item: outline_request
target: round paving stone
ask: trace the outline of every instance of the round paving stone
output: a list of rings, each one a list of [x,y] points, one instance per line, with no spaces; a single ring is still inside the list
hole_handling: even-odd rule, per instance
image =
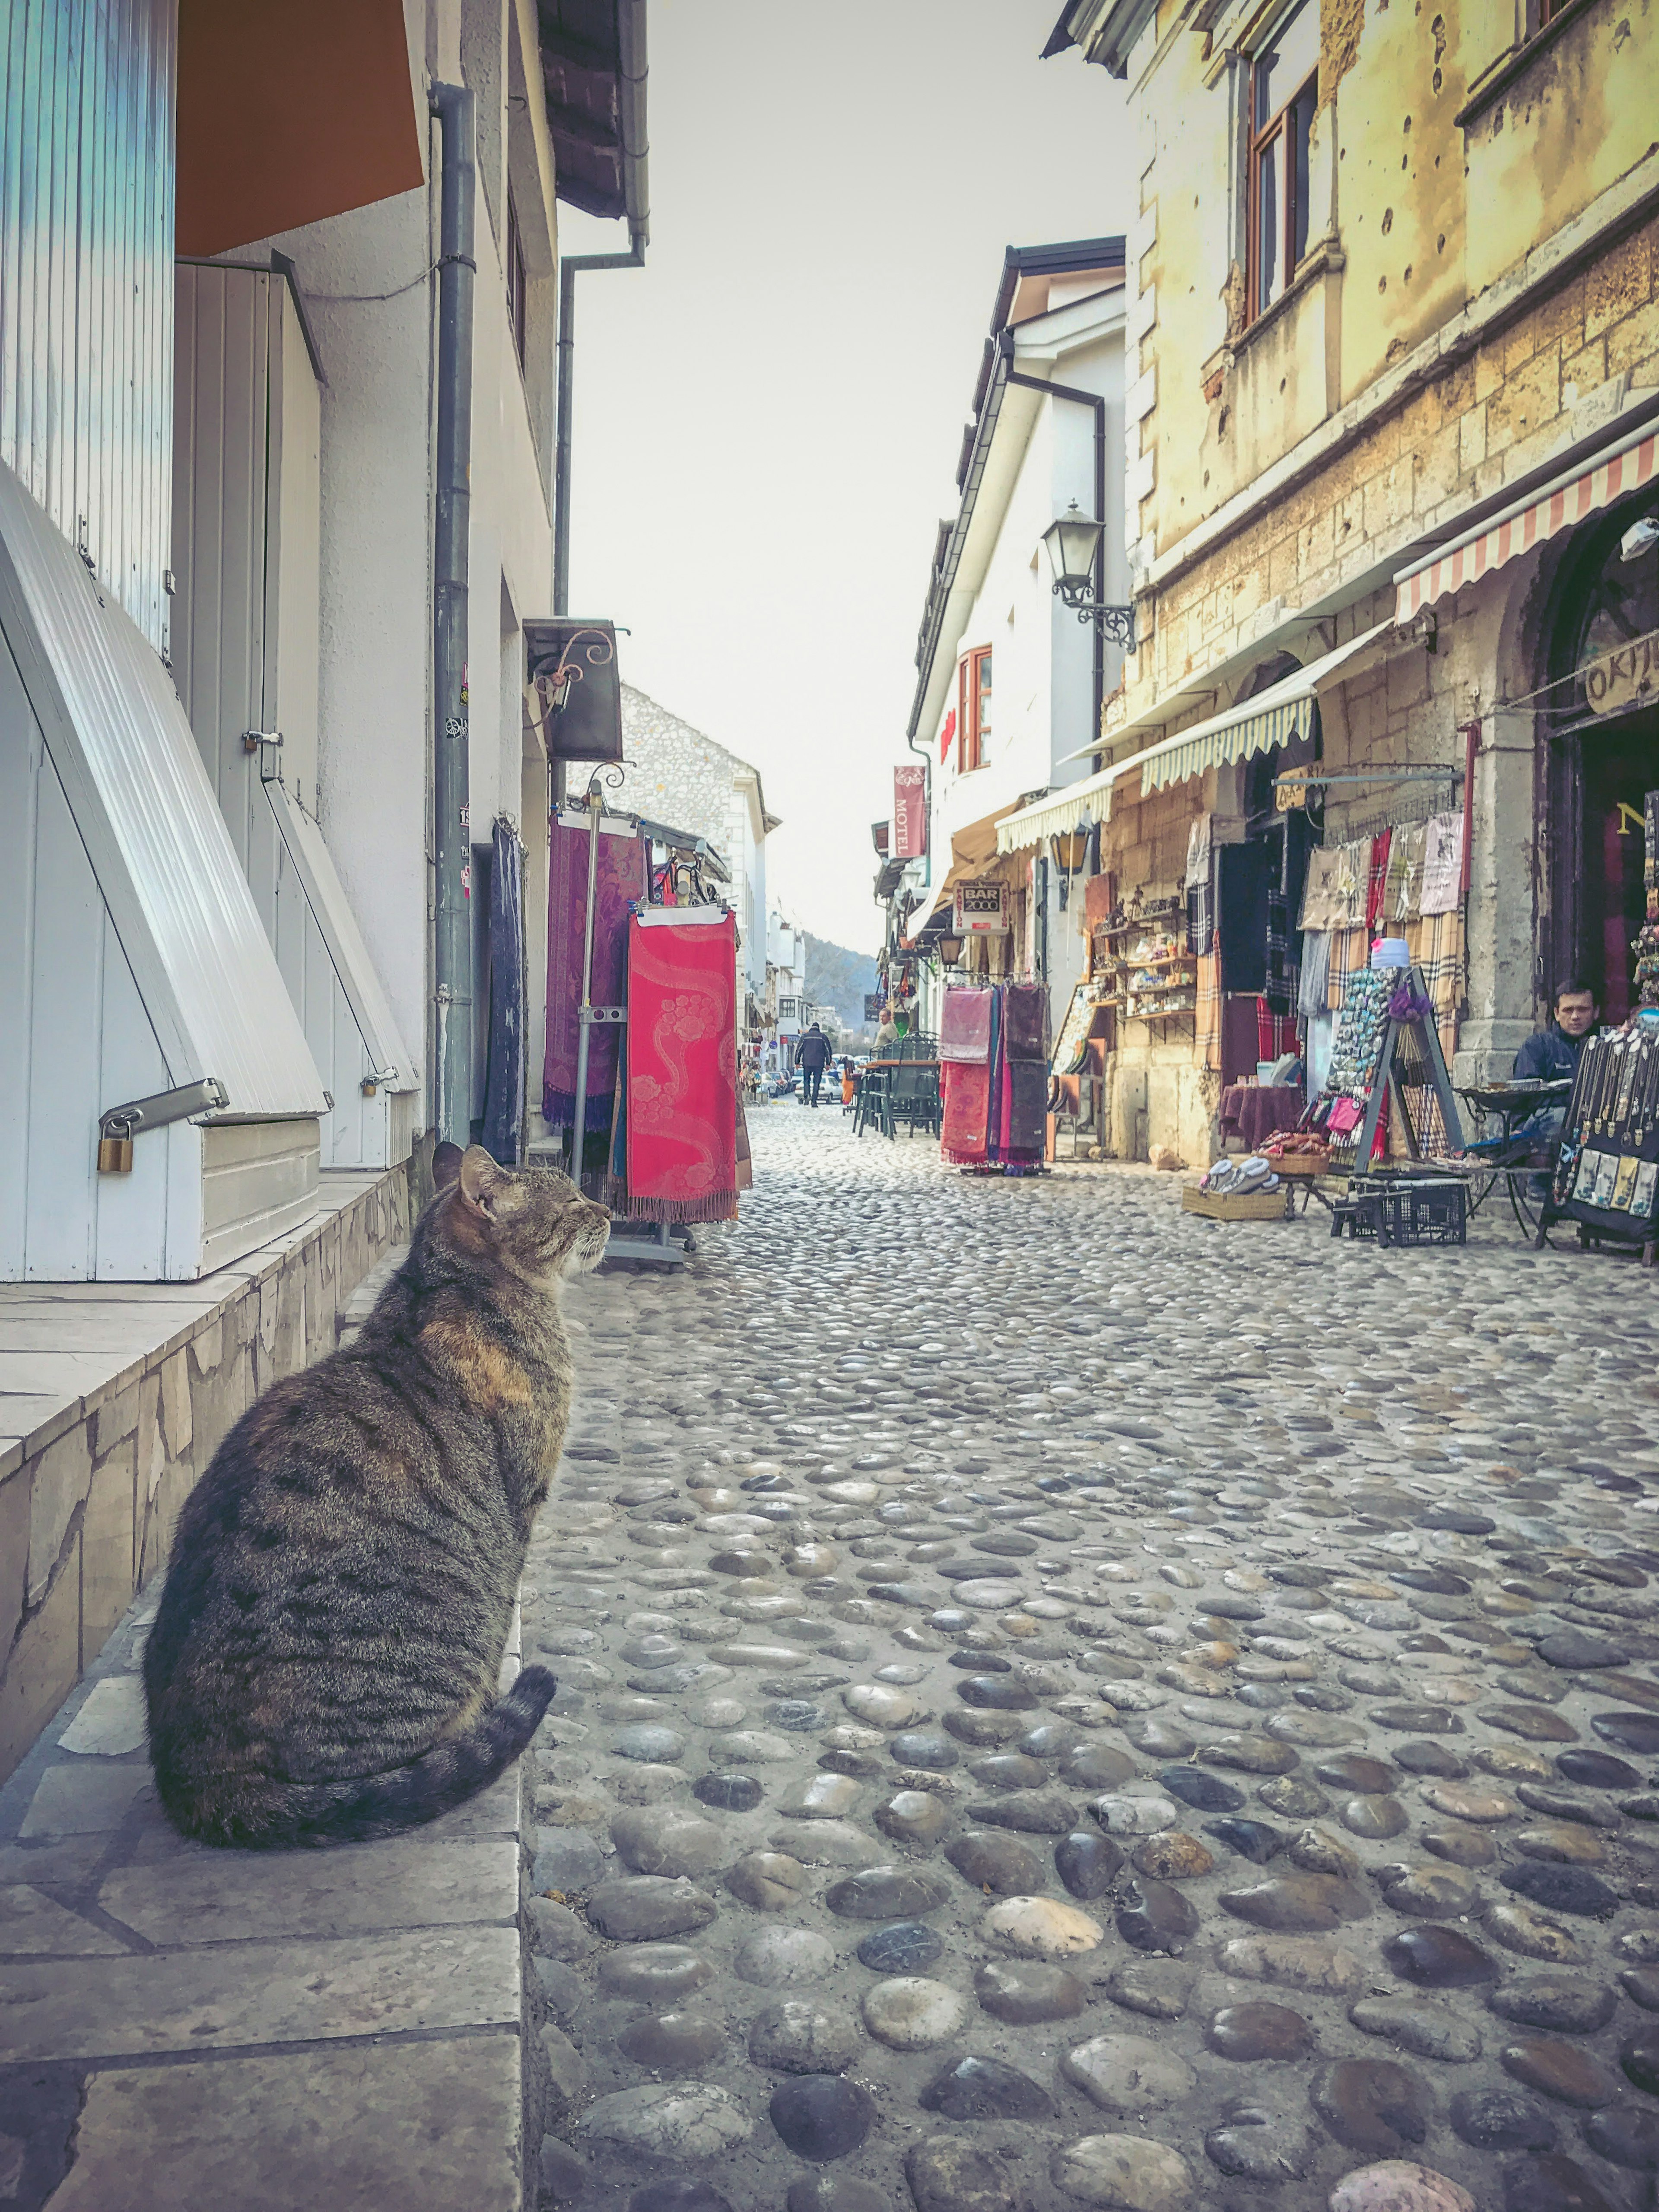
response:
[[[992,1674],[971,1676],[957,1684],[957,1693],[965,1705],[980,1709],[1006,1712],[1022,1712],[1035,1709],[1039,1700],[1029,1686],[1012,1675]]]
[[[1311,2134],[1301,2116],[1251,2099],[1233,2105],[1221,2124],[1207,2131],[1205,2139],[1206,2155],[1224,2174],[1271,2185],[1304,2176],[1316,2154]]]
[[[877,2117],[875,2102],[865,2088],[831,2072],[803,2075],[780,2084],[770,2098],[769,2108],[773,2126],[787,2148],[799,2156],[820,2164],[833,2161],[860,2147]]]
[[[1410,1824],[1406,1808],[1392,1796],[1378,1795],[1361,1795],[1351,1798],[1339,1808],[1338,1817],[1346,1829],[1365,1840],[1383,1840],[1402,1833]]]
[[[678,1762],[685,1750],[685,1739],[669,1728],[645,1724],[622,1729],[611,1738],[610,1747],[613,1753],[632,1760],[656,1763]]]
[[[1500,2052],[1500,2063],[1507,2075],[1554,2100],[1589,2111],[1611,2102],[1619,2092],[1616,2080],[1589,2055],[1575,2045],[1553,2039],[1539,2039],[1510,2045]]]
[[[716,1810],[741,1813],[751,1811],[763,1802],[763,1793],[761,1784],[750,1776],[722,1772],[705,1774],[692,1784],[692,1794],[699,1802]]]
[[[1322,1932],[1367,1916],[1371,1909],[1369,1895],[1357,1883],[1338,1875],[1302,1871],[1275,1876],[1242,1889],[1222,1891],[1218,1901],[1224,1911],[1260,1927],[1286,1933]]]
[[[1631,2170],[1647,2172],[1659,2172],[1659,2112],[1635,2105],[1621,2105],[1596,2112],[1584,2123],[1583,2134],[1589,2146],[1611,2162]]]
[[[713,2085],[673,2084],[645,2086],[600,2097],[580,2118],[583,2134],[626,2150],[663,2159],[712,2157],[735,2148],[751,2136],[754,2124],[730,2094]]]
[[[862,2039],[852,2016],[826,2009],[810,1999],[788,2000],[759,2012],[750,2024],[747,2048],[751,2062],[769,2070],[811,2075],[838,2073],[852,2063],[862,2046]]]
[[[931,1875],[892,1866],[868,1868],[833,1885],[823,1899],[830,1911],[841,1917],[868,1921],[889,1921],[918,1917],[933,1911],[945,1902],[949,1893],[946,1885]]]
[[[1179,1954],[1199,1930],[1201,1917],[1194,1904],[1176,1888],[1157,1880],[1146,1879],[1126,1885],[1115,1919],[1118,1933],[1136,1950]]]
[[[604,1955],[599,1964],[599,1985],[606,1993],[653,2003],[668,2002],[687,1995],[714,1978],[713,1966],[701,1954],[687,1946],[668,1943],[653,1943]]]
[[[1659,1753],[1659,1714],[1625,1711],[1596,1713],[1590,1717],[1590,1727],[1605,1741],[1641,1757],[1651,1757]]]
[[[1323,1792],[1303,1777],[1292,1775],[1276,1778],[1260,1786],[1255,1796],[1270,1810],[1290,1819],[1316,1818],[1326,1811],[1328,1802]]]
[[[954,2120],[975,2120],[989,2118],[1047,2119],[1054,2116],[1054,2106],[1048,2093],[1024,2074],[997,2059],[968,2055],[945,2068],[921,2091],[918,2101],[921,2108]]]
[[[1485,1906],[1479,1887],[1464,1875],[1449,1867],[1407,1867],[1378,1869],[1376,1878],[1389,1908],[1404,1915],[1429,1919],[1479,1918]]]
[[[1554,1764],[1564,1778],[1571,1783],[1598,1789],[1613,1790],[1632,1788],[1640,1784],[1642,1778],[1638,1771],[1622,1759],[1592,1748],[1575,1747],[1557,1753]]]
[[[1176,2212],[1190,2201],[1194,2179],[1190,2167],[1180,2154],[1165,2145],[1134,2136],[1099,2135],[1083,2138],[1054,2151],[1049,2164],[1049,2180],[1065,2196],[1087,2205],[1124,2209],[1124,2212]]]
[[[621,1942],[655,1941],[701,1929],[715,1918],[718,1911],[714,1899],[685,1880],[632,1875],[600,1884],[587,1895],[585,1908],[588,1919],[603,1936]]]
[[[866,2027],[879,2041],[899,2051],[925,2049],[945,2040],[957,2031],[968,2014],[966,2002],[960,1993],[944,1984],[925,1978],[903,1977],[878,1982],[864,1992],[861,2007]]]
[[[1559,2137],[1558,2125],[1547,2109],[1513,2088],[1502,2087],[1459,2091],[1449,2100],[1449,2114],[1452,2127],[1462,2140],[1478,2149],[1552,2150]]]
[[[1393,1761],[1407,1772],[1455,1779],[1462,1778],[1467,1771],[1464,1762],[1442,1744],[1431,1741],[1418,1742],[1410,1741],[1391,1747]]]
[[[1205,2032],[1206,2046],[1218,2057],[1237,2061],[1280,2060],[1303,2056],[1312,2045],[1312,2026],[1298,2013],[1267,2002],[1249,2002],[1225,2007],[1213,2015]]]
[[[742,1981],[762,1987],[780,1987],[818,1981],[833,1966],[836,1955],[834,1946],[823,1936],[810,1929],[783,1927],[763,1927],[750,1933],[738,1947],[732,1959],[732,1971]]]
[[[1546,1911],[1602,1919],[1618,1908],[1619,1896],[1602,1880],[1579,1867],[1532,1861],[1503,1869],[1498,1877],[1504,1885]]]
[[[1108,1745],[1085,1743],[1073,1747],[1063,1754],[1059,1770],[1061,1781],[1081,1789],[1113,1790],[1131,1778],[1137,1771],[1133,1762],[1121,1752]]]
[[[1638,2087],[1650,2095],[1659,2097],[1659,2032],[1644,2028],[1626,2040],[1620,2050],[1620,2063],[1626,2077]]]
[[[971,1885],[997,1896],[1028,1895],[1042,1887],[1045,1876],[1044,1864],[1033,1850],[1009,1835],[971,1831],[945,1846],[944,1856]]]
[[[1246,1801],[1244,1791],[1221,1777],[1198,1768],[1166,1765],[1158,1771],[1158,1781],[1170,1796],[1197,1810],[1233,1814],[1242,1808]]]
[[[1492,2010],[1504,2019],[1517,2024],[1567,2033],[1590,2034],[1607,2024],[1616,2007],[1615,1992],[1604,1984],[1561,1973],[1519,1976],[1494,1991],[1488,2001]]]
[[[1348,2020],[1364,2033],[1384,2038],[1413,2054],[1454,2063],[1467,2063],[1481,2056],[1482,2039],[1480,2031],[1446,2009],[1429,2006],[1420,1999],[1370,1998],[1357,2002],[1349,2008]]]
[[[1337,2062],[1316,2083],[1311,2093],[1314,2106],[1330,2134],[1346,2148],[1385,2157],[1425,2140],[1432,2108],[1425,2086],[1406,2068],[1388,2061],[1352,2059]]]
[[[1089,2002],[1086,1986],[1065,1968],[1034,1962],[994,1960],[975,1969],[975,1993],[982,2009],[1008,2024],[1024,2026],[1076,2017]]]
[[[1143,1840],[1133,1853],[1132,1863],[1139,1873],[1164,1881],[1194,1880],[1212,1872],[1216,1863],[1213,1856],[1196,1838],[1180,1831],[1167,1831]]]
[[[738,1860],[726,1876],[726,1887],[744,1902],[758,1910],[778,1911],[797,1907],[806,1893],[810,1881],[805,1867],[791,1856],[774,1851],[752,1852]]]
[[[873,1815],[875,1825],[891,1839],[921,1849],[930,1848],[950,1824],[950,1808],[943,1800],[931,1793],[902,1790],[877,1808]]]
[[[1012,2173],[1000,2158],[976,2148],[966,2139],[954,2136],[937,2137],[911,2146],[905,2155],[905,2173],[917,2212],[1022,2212],[1025,2199]]]
[[[1197,2078],[1191,2066],[1167,2046],[1147,2036],[1104,2035],[1072,2049],[1060,2063],[1062,2075],[1101,2108],[1134,2112],[1183,2100],[1193,2093]]]
[[[1618,2212],[1618,2208],[1577,2162],[1563,2154],[1549,2152],[1503,2169],[1503,2212]]]
[[[1063,1884],[1071,1895],[1085,1902],[1109,1893],[1123,1863],[1123,1851],[1108,1836],[1094,1832],[1076,1830],[1060,1839],[1054,1848],[1055,1868]]]
[[[1267,1824],[1245,1818],[1224,1818],[1204,1824],[1204,1832],[1218,1838],[1228,1850],[1257,1864],[1265,1863],[1284,1848],[1287,1839],[1284,1832]]]
[[[942,1954],[945,1947],[941,1937],[923,1922],[905,1920],[876,1930],[860,1942],[856,1954],[862,1965],[886,1975],[910,1973],[933,1964]]]
[[[957,1765],[962,1758],[959,1749],[949,1738],[932,1731],[902,1730],[890,1738],[888,1747],[893,1758],[904,1765],[928,1770],[947,1770]]]
[[[1382,1957],[1392,1970],[1403,1979],[1424,1987],[1469,1987],[1498,1979],[1498,1968],[1488,1954],[1460,1931],[1432,1923],[1405,1929],[1382,1944]]]
[[[1313,1770],[1316,1779],[1335,1789],[1359,1795],[1386,1793],[1393,1790],[1398,1778],[1393,1768],[1379,1760],[1356,1754],[1320,1761]]]

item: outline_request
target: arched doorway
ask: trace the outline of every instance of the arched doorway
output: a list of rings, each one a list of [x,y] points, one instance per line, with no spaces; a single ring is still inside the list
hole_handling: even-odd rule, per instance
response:
[[[1659,544],[1650,544],[1624,558],[1626,534],[1654,501],[1650,492],[1624,504],[1582,532],[1562,571],[1552,627],[1545,727],[1549,751],[1547,798],[1550,912],[1541,991],[1547,997],[1569,975],[1580,975],[1598,991],[1607,1021],[1621,1023],[1633,1006],[1633,947],[1644,915],[1643,812],[1646,793],[1659,787]]]

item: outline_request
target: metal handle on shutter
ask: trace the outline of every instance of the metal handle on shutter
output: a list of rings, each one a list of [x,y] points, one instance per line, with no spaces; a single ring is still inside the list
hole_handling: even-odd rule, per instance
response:
[[[100,1117],[97,1167],[100,1173],[130,1173],[133,1166],[133,1140],[139,1131],[164,1126],[203,1112],[229,1106],[229,1094],[219,1079],[211,1077],[107,1109]]]

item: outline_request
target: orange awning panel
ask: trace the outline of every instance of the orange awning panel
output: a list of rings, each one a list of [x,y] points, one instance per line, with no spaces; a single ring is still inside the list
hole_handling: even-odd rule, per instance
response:
[[[400,0],[179,0],[176,252],[184,257],[216,254],[420,187],[424,183],[423,146]]]

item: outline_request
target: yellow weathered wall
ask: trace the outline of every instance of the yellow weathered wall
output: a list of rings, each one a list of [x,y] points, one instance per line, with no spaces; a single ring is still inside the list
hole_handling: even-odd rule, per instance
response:
[[[1321,104],[1313,134],[1314,204],[1309,260],[1295,289],[1248,331],[1228,325],[1236,153],[1226,80],[1200,37],[1175,37],[1141,86],[1144,160],[1135,273],[1156,301],[1137,364],[1152,404],[1139,424],[1142,472],[1130,528],[1151,555],[1164,556],[1191,530],[1524,261],[1651,152],[1659,65],[1659,0],[1589,9],[1539,52],[1505,90],[1462,126],[1455,118],[1510,48],[1514,10],[1502,0],[1461,9],[1324,0]],[[1507,404],[1520,428],[1533,428],[1553,410],[1516,363],[1521,386]]]

